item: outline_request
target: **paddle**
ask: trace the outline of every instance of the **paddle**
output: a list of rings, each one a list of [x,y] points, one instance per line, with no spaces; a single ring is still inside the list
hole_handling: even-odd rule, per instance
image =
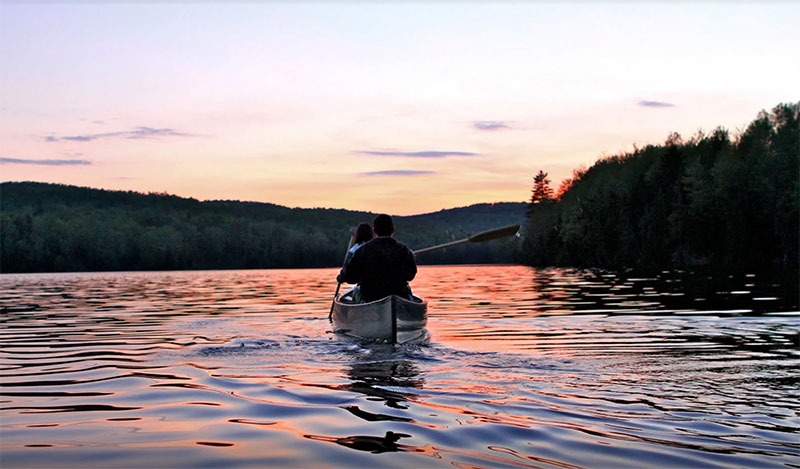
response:
[[[350,249],[354,243],[356,233],[355,228],[351,228],[351,235],[345,255],[343,263],[343,268],[346,261],[347,261],[347,255]],[[341,285],[341,283],[337,281],[337,285],[333,299],[329,313],[329,320],[331,320],[333,309],[334,309],[335,301],[338,297]]]
[[[467,243],[475,243],[488,241],[518,234],[520,226],[519,224],[515,224],[478,233],[473,235],[468,238],[417,250],[413,251],[414,255],[438,249],[445,248]]]

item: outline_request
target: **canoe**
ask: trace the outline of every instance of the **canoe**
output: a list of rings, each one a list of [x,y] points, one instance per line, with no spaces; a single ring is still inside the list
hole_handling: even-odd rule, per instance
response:
[[[368,303],[348,303],[346,294],[335,300],[331,318],[335,333],[341,334],[360,339],[390,342],[396,344],[401,344],[423,337],[427,332],[425,328],[427,321],[427,302],[418,297],[414,297],[416,301],[410,301],[395,295]]]

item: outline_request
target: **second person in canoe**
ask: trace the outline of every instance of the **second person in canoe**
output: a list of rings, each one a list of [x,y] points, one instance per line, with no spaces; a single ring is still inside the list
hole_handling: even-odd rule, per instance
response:
[[[408,247],[393,238],[394,226],[392,218],[385,214],[380,214],[374,219],[373,226],[374,232],[377,237],[359,247],[345,264],[336,279],[341,283],[359,284],[361,292],[361,296],[364,302],[375,301],[391,295],[397,295],[407,299],[411,299],[411,290],[408,283],[415,277],[417,270],[414,255]]]

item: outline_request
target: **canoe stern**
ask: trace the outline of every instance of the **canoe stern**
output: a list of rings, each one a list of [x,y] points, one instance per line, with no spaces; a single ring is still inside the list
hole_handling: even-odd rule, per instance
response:
[[[333,308],[332,320],[335,332],[362,339],[385,341],[395,343],[404,343],[418,338],[426,334],[425,327],[427,323],[427,301],[413,302],[396,296],[390,296],[374,302],[361,304],[349,304],[336,301]]]

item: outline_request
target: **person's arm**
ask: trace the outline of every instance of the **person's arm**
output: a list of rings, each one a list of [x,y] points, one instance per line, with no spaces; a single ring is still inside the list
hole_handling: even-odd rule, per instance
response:
[[[348,253],[347,259],[337,278],[338,283],[344,283],[357,284],[360,278],[361,258],[359,255],[360,249],[351,254]]]
[[[346,255],[344,263],[342,268],[336,278],[338,283],[345,283],[345,279],[348,266],[354,254],[351,250]]]
[[[405,267],[406,281],[410,281],[414,279],[417,272],[417,268],[414,255],[410,249],[406,248],[407,251],[406,256],[406,265]]]

